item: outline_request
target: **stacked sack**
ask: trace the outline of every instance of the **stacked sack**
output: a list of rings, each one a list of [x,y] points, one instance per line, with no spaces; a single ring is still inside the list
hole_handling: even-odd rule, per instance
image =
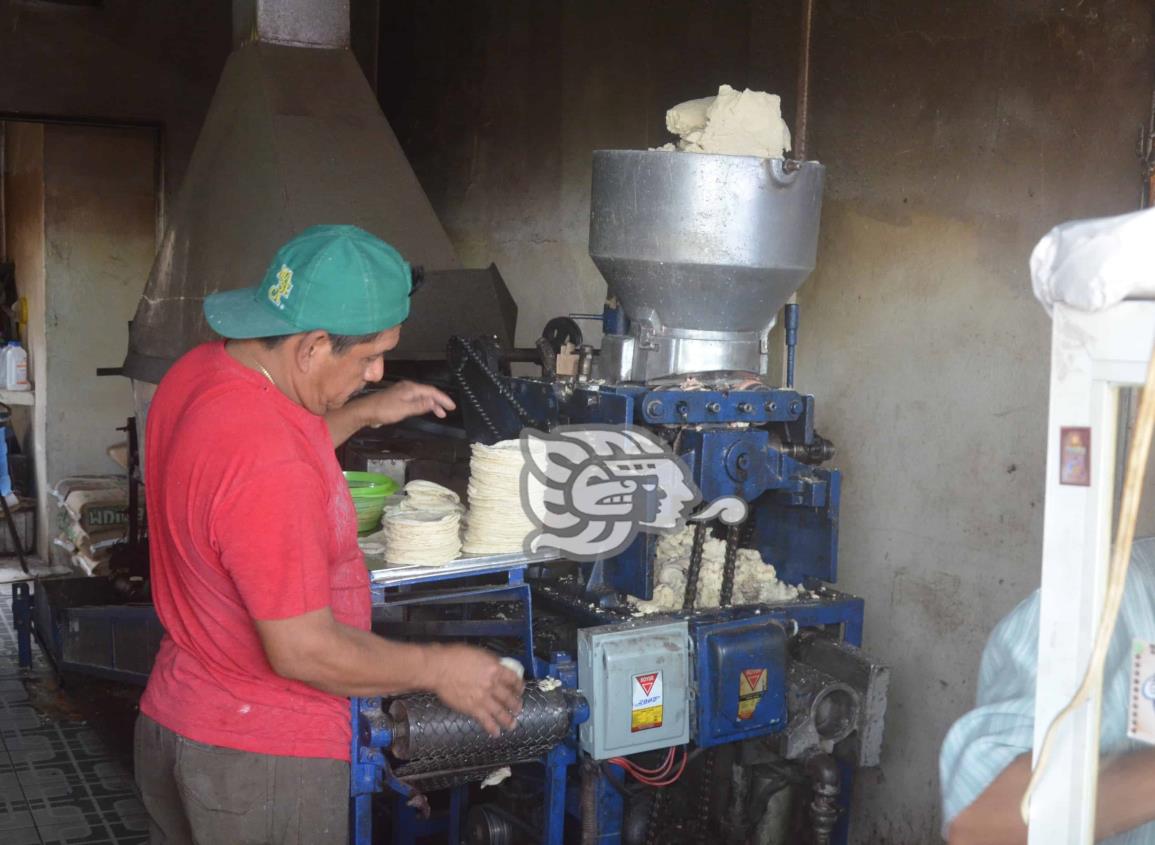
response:
[[[51,492],[58,504],[58,535],[53,544],[68,554],[71,563],[86,574],[106,574],[108,560],[113,546],[126,540],[128,528],[128,488],[126,478],[115,476],[86,476],[61,479]]]

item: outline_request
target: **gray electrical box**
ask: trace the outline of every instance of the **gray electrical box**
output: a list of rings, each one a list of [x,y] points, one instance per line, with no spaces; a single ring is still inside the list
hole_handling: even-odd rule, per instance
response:
[[[649,623],[642,622],[583,629],[578,632],[578,685],[589,704],[591,717],[580,727],[581,748],[597,760],[688,743],[690,726],[689,695],[690,672],[688,627],[686,621]]]

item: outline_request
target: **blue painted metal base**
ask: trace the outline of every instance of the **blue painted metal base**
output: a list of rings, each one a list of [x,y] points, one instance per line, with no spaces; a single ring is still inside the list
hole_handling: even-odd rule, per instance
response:
[[[567,687],[576,688],[576,665],[569,655],[557,652],[549,663],[536,658],[533,649],[533,608],[531,587],[524,580],[525,563],[512,563],[500,570],[507,583],[494,585],[459,584],[455,587],[428,589],[453,580],[451,572],[436,572],[390,588],[374,583],[372,595],[374,608],[394,614],[399,610],[436,607],[452,613],[457,618],[432,622],[389,620],[374,626],[384,634],[422,637],[506,637],[520,640],[520,657],[529,678],[557,677]],[[373,795],[389,790],[392,844],[409,845],[422,837],[437,836],[451,845],[458,845],[468,800],[468,787],[454,787],[446,812],[424,819],[406,803],[415,795],[413,788],[393,776],[386,751],[392,741],[379,698],[353,698],[352,703],[353,733],[351,779],[351,837],[355,845],[371,845],[373,838]],[[567,774],[578,760],[576,729],[569,739],[555,747],[539,762],[544,767],[542,828],[538,835],[543,845],[564,845]],[[473,619],[474,608],[497,602],[521,606],[521,612],[513,620]],[[581,712],[575,718],[575,726],[588,715]],[[421,592],[411,591],[418,586],[426,588]]]

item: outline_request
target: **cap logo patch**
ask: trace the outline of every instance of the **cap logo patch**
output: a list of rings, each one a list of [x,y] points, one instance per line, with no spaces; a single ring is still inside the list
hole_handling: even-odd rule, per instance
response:
[[[280,309],[284,309],[283,300],[288,298],[293,289],[292,279],[293,277],[293,272],[288,266],[283,264],[281,269],[277,274],[277,282],[269,287],[268,296],[271,302]]]

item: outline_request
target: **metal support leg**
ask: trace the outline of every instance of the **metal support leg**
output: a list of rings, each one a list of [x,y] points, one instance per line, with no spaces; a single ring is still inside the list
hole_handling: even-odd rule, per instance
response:
[[[468,788],[464,786],[455,786],[450,791],[450,805],[448,821],[448,835],[447,842],[451,845],[461,845],[461,822],[466,801]]]
[[[32,667],[32,598],[29,584],[25,582],[17,582],[12,584],[12,612],[18,651],[18,664],[21,669],[28,669]]]
[[[0,495],[0,509],[2,509],[3,517],[8,529],[12,543],[22,569],[25,574],[31,574],[27,564],[23,549],[23,545],[14,521],[10,508],[6,499]],[[4,436],[1,431],[0,436]]]
[[[350,821],[351,841],[354,845],[371,845],[372,839],[372,796],[368,794],[354,796],[352,800],[352,817]]]
[[[549,752],[546,759],[546,774],[544,800],[545,804],[544,818],[545,828],[542,838],[543,845],[563,845],[564,837],[566,802],[566,769],[571,756],[565,747],[559,745]]]
[[[619,845],[623,831],[624,823],[624,801],[621,794],[603,776],[598,778],[598,842],[602,845]]]

